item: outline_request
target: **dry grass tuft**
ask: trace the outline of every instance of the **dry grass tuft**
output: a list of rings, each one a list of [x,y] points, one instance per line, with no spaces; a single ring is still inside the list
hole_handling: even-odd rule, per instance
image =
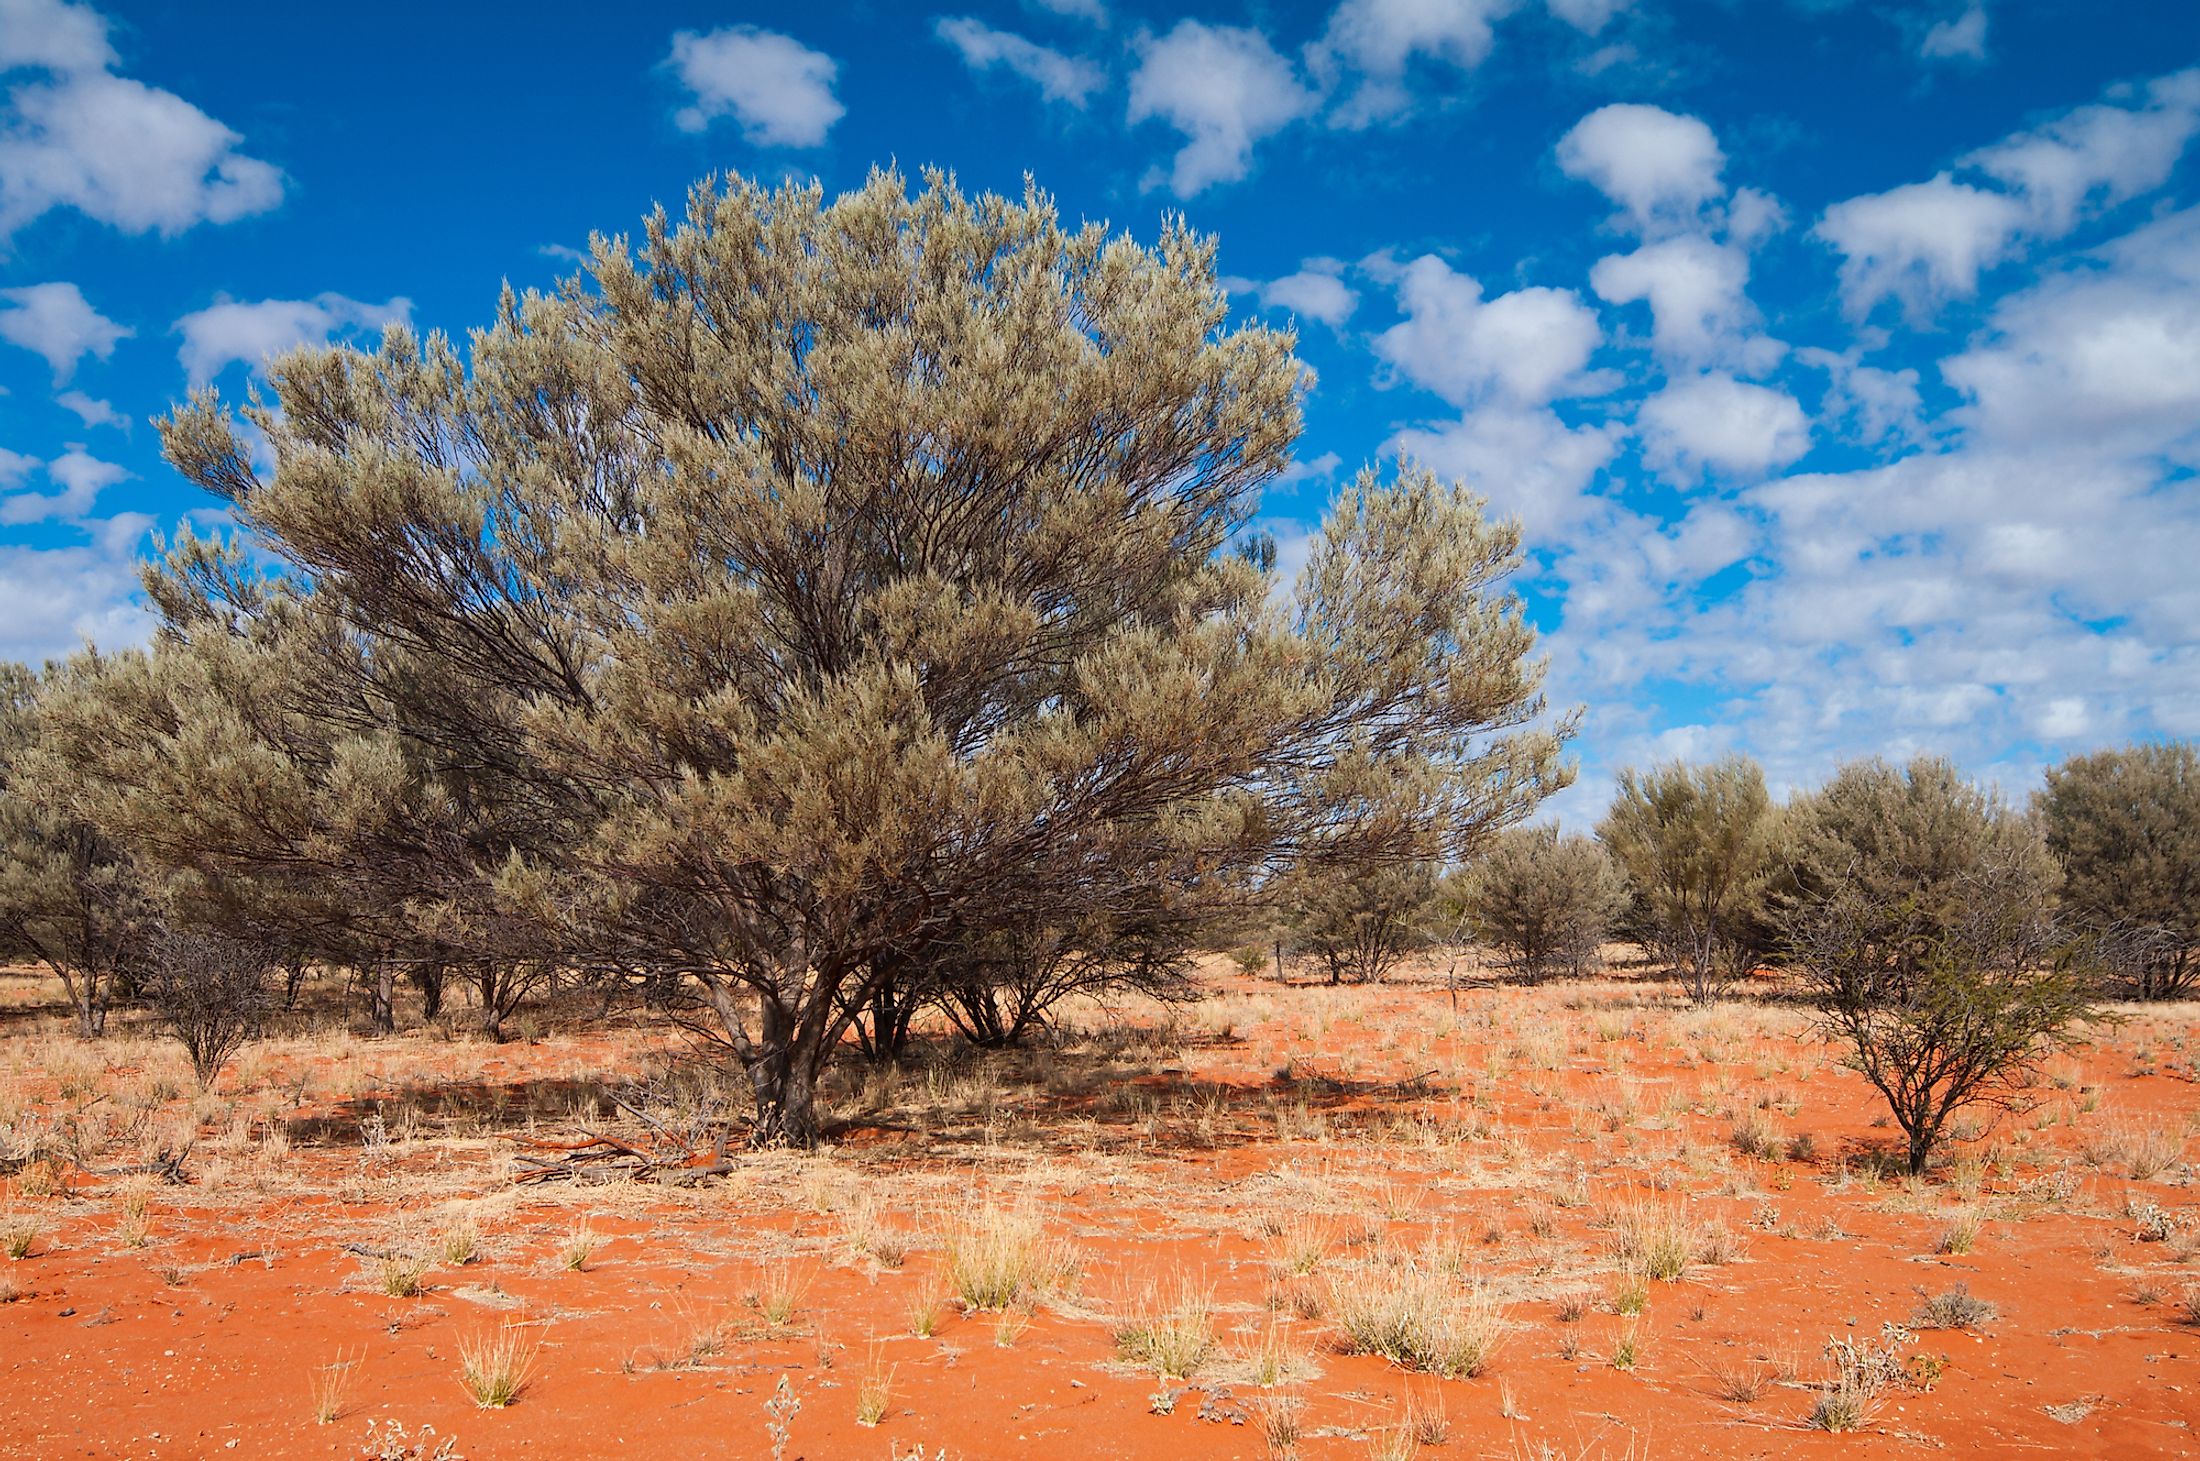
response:
[[[1152,1369],[1161,1380],[1187,1380],[1193,1377],[1215,1349],[1211,1290],[1179,1274],[1164,1285],[1148,1284],[1115,1328],[1114,1337],[1119,1358]]]
[[[459,1340],[462,1383],[479,1408],[508,1408],[526,1389],[539,1353],[540,1338],[524,1333],[518,1325],[508,1321],[492,1332]]]
[[[1447,1266],[1426,1254],[1398,1259],[1333,1279],[1330,1288],[1332,1313],[1350,1353],[1380,1355],[1405,1368],[1449,1378],[1468,1378],[1482,1373],[1501,1343],[1508,1327],[1496,1299],[1480,1284],[1464,1287]]]

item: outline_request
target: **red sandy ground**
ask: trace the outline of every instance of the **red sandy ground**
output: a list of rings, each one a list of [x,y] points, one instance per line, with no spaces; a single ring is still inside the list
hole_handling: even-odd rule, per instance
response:
[[[83,1046],[62,1035],[54,988],[21,970],[1,981],[0,1140],[75,1111],[109,1142],[74,1167],[23,1166],[2,1184],[7,1214],[40,1227],[0,1314],[0,1454],[15,1456],[361,1456],[369,1422],[394,1420],[467,1456],[771,1456],[765,1404],[784,1375],[801,1407],[788,1424],[787,1457],[1264,1457],[1263,1392],[1232,1359],[1271,1323],[1270,1299],[1347,1280],[1378,1246],[1452,1242],[1505,1300],[1510,1333],[1482,1376],[1443,1382],[1339,1349],[1324,1318],[1283,1317],[1313,1371],[1284,1388],[1304,1402],[1300,1457],[1375,1457],[1410,1407],[1446,1418],[1426,1457],[2059,1455],[2168,1456],[2200,1453],[2200,1330],[2178,1322],[2200,1261],[2189,1139],[2199,1127],[2194,1006],[2147,1010],[2057,1067],[2040,1114],[2004,1118],[1925,1184],[1864,1180],[1859,1153],[1890,1140],[1872,1092],[1761,992],[1700,1015],[1651,982],[1448,994],[1432,981],[1330,992],[1211,976],[1228,991],[1131,1052],[1007,1059],[862,1098],[843,1090],[833,1145],[814,1157],[758,1155],[706,1187],[511,1185],[511,1137],[571,1138],[589,1081],[624,1079],[667,1040],[639,1025],[492,1046],[425,1035],[281,1039],[235,1065],[211,1102],[146,1087],[154,1074],[191,1086],[168,1048],[139,1037]],[[944,1237],[990,1202],[1034,1209],[1078,1254],[1081,1282],[1001,1345],[995,1315],[944,1309],[934,1338],[910,1333],[911,1298],[937,1283]],[[1834,1436],[1806,1428],[1830,1338],[1868,1338],[1959,1281],[1999,1310],[1982,1332],[1918,1331],[1911,1349],[1946,1360],[1935,1385],[1892,1392],[1864,1432]],[[1616,1267],[1603,1213],[1631,1201],[1673,1201],[1739,1235],[1739,1256],[1651,1288],[1635,1370],[1614,1369]],[[1117,1362],[1112,1322],[1144,1283],[1178,1274],[1211,1288],[1220,1351],[1186,1387]],[[478,1410],[458,1380],[460,1345],[511,1321],[540,1346],[530,1383],[509,1409]],[[371,1255],[465,1215],[480,1227],[480,1256],[433,1269],[416,1298],[379,1293]],[[1345,1241],[1309,1278],[1274,1265],[1260,1219],[1298,1204],[1333,1209]],[[103,1175],[170,1130],[198,1121],[187,1186]],[[898,1269],[856,1254],[847,1235],[861,1193],[911,1247]],[[1808,1156],[1761,1161],[1733,1149],[1735,1119],[1759,1103]],[[309,1390],[317,1370],[355,1360],[339,1417],[316,1425]],[[778,1277],[804,1286],[794,1319],[774,1332],[747,1299]],[[2174,1155],[2145,1181],[2118,1154],[2151,1129]],[[891,1374],[889,1410],[874,1428],[855,1422],[864,1375]],[[1936,1252],[1951,1212],[1984,1216],[1972,1252]],[[577,1273],[557,1259],[580,1221],[604,1241]],[[1722,1374],[1774,1376],[1751,1402],[1722,1399]],[[723,1321],[723,1350],[683,1364],[693,1332]],[[363,1145],[361,1124],[378,1115],[393,1139]],[[2141,1238],[2148,1203],[2168,1238]],[[128,1242],[133,1191],[146,1240]]]

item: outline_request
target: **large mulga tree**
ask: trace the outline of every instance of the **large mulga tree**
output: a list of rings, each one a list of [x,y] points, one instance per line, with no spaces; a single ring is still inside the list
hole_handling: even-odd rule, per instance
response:
[[[681,217],[651,216],[638,240],[598,238],[587,272],[553,293],[510,296],[466,345],[392,331],[375,351],[306,349],[271,366],[272,402],[232,409],[202,394],[161,424],[168,459],[231,508],[244,541],[178,543],[152,581],[167,627],[125,698],[146,735],[106,734],[92,695],[75,748],[92,801],[181,860],[344,875],[348,938],[434,941],[456,966],[514,949],[685,983],[755,1092],[757,1141],[814,1141],[818,1076],[881,988],[990,930],[1134,926],[1183,894],[1256,898],[1287,866],[1346,868],[1443,854],[1523,815],[1563,780],[1564,723],[1543,724],[1531,632],[1501,582],[1519,561],[1518,531],[1425,472],[1362,476],[1337,503],[1296,583],[1282,589],[1249,538],[1261,488],[1290,462],[1306,376],[1286,333],[1230,323],[1211,243],[1171,223],[1152,246],[1063,220],[1043,195],[969,197],[938,175],[918,189],[887,173],[834,200],[814,186],[699,185]],[[217,817],[224,841],[159,833],[251,755],[286,789],[265,818]]]

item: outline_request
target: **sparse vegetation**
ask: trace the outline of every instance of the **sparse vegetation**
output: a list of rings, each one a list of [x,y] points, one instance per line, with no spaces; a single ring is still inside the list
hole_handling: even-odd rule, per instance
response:
[[[540,1339],[517,1324],[508,1322],[491,1331],[462,1338],[459,1343],[460,1371],[463,1385],[478,1407],[488,1409],[507,1408],[527,1389],[539,1353]]]

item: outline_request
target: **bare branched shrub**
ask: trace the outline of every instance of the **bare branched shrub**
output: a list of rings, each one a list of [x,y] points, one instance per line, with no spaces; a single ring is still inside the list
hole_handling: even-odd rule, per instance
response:
[[[2090,1000],[2090,977],[2077,963],[2025,868],[1987,853],[1932,906],[1848,882],[1816,895],[1792,920],[1794,952],[1804,966],[1823,1035],[1845,1047],[1844,1059],[1882,1094],[1907,1141],[1907,1166],[1920,1174],[1955,1116],[1972,1108],[2005,1109],[2023,1104],[2050,1056],[2082,1041],[2084,1023],[2098,1014]]]
[[[276,1003],[276,960],[265,945],[222,935],[168,929],[160,931],[151,941],[144,991],[174,1037],[184,1048],[202,1089],[209,1089],[235,1052],[260,1035],[263,1022]]]

